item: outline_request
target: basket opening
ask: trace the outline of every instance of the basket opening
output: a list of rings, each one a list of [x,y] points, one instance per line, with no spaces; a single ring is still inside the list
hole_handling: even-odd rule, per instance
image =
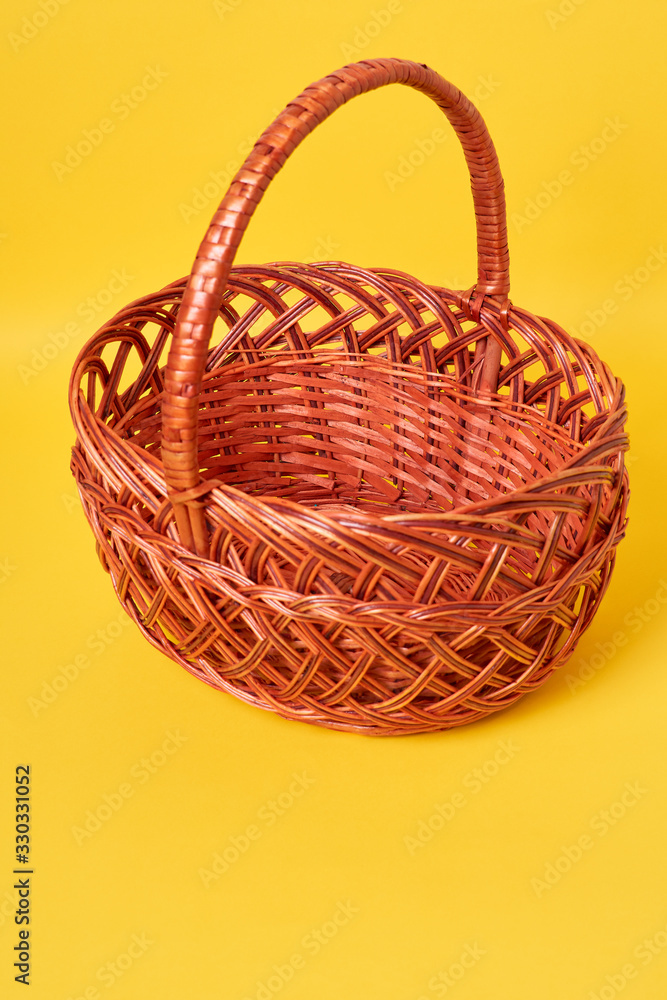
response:
[[[284,351],[259,363],[218,368],[207,374],[200,400],[199,457],[202,474],[257,496],[282,496],[309,505],[353,504],[378,513],[401,511],[446,511],[509,493],[557,470],[574,452],[559,435],[551,435],[543,424],[531,425],[525,413],[513,412],[511,406],[491,403],[464,392],[447,376],[425,381],[416,370],[367,355],[366,361],[341,360],[325,350],[310,360],[286,359]],[[161,432],[159,399],[149,397],[123,425],[123,434],[159,458]]]

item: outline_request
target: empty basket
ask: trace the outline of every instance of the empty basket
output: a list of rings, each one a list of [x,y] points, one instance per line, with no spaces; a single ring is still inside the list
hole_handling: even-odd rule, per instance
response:
[[[393,58],[351,64],[314,84],[288,105],[260,137],[232,182],[202,242],[190,276],[124,307],[89,340],[76,359],[69,400],[77,435],[71,465],[100,556],[122,604],[150,642],[206,683],[287,718],[368,734],[420,733],[461,725],[506,707],[541,684],[571,654],[606,589],[626,520],[627,490],[624,387],[591,348],[556,325],[510,304],[504,193],[495,150],[477,109],[453,86],[426,66]],[[460,139],[469,168],[477,226],[477,282],[467,291],[430,286],[396,269],[366,269],[339,262],[231,267],[238,243],[269,182],[303,138],[349,98],[392,82],[408,85],[430,97],[445,113]]]

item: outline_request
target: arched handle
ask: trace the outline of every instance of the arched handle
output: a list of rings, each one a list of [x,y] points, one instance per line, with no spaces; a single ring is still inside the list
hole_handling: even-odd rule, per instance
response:
[[[353,97],[391,83],[408,85],[430,97],[443,110],[455,130],[463,148],[470,173],[477,229],[478,276],[474,299],[479,303],[485,295],[503,301],[509,290],[508,258],[504,187],[495,149],[479,112],[459,90],[427,66],[400,59],[379,59],[350,64],[311,85],[282,111],[259,138],[232,181],[199,248],[184,294],[167,362],[162,420],[162,456],[167,486],[182,544],[203,556],[208,554],[207,531],[197,489],[200,482],[197,442],[198,401],[211,333],[220,307],[237,248],[250,219],[266,188],[295,148],[322,121]]]

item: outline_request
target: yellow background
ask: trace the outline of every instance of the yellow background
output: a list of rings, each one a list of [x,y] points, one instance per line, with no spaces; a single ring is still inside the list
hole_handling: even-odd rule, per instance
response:
[[[33,1000],[92,997],[224,1000],[284,996],[286,1000],[414,1000],[444,996],[522,1000],[626,996],[662,1000],[667,989],[665,662],[667,551],[664,527],[665,273],[660,254],[667,237],[664,189],[667,10],[662,0],[400,0],[388,0],[180,2],[10,0],[0,10],[4,142],[1,235],[3,505],[0,586],[4,614],[0,810],[0,977],[2,996],[24,995],[13,979],[13,777],[16,764],[32,765],[34,866],[31,935]],[[69,370],[84,340],[121,305],[186,274],[217,199],[184,220],[200,190],[308,83],[352,60],[388,54],[426,62],[479,101],[506,176],[514,301],[575,331],[594,329],[592,343],[627,384],[631,418],[631,521],[603,607],[568,665],[517,707],[461,731],[376,741],[284,721],[207,688],[149,646],[132,625],[120,625],[120,608],[96,557],[68,469],[72,434],[66,402]],[[432,103],[405,88],[390,87],[345,106],[298,150],[263,202],[240,249],[238,263],[333,257],[364,265],[397,267],[437,283],[467,288],[474,280],[474,223],[464,162],[451,132],[401,184],[390,180],[400,164],[443,122]],[[54,165],[105,117],[114,125],[88,157],[59,179]],[[123,95],[140,85],[150,67],[161,82],[123,116]],[[232,837],[243,848],[225,872],[209,877],[216,854],[234,858]],[[440,824],[435,810],[457,794],[465,803]],[[88,838],[79,834],[89,811],[106,817]],[[125,287],[106,304],[114,270],[124,275]],[[417,849],[410,840],[430,823],[432,837]],[[501,740],[514,749],[494,764]],[[573,179],[558,192],[558,176],[567,169]],[[296,796],[293,774],[309,785]]]

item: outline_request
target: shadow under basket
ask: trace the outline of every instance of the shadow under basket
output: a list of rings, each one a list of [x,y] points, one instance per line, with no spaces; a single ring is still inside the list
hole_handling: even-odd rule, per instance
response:
[[[124,308],[84,346],[74,366],[69,400],[77,435],[71,464],[103,564],[123,605],[150,642],[204,682],[285,717],[371,735],[429,732],[462,725],[503,708],[543,683],[572,652],[604,594],[625,527],[628,495],[624,387],[592,349],[554,324],[510,304],[504,202],[495,152],[477,110],[451,85],[425,66],[390,58],[350,65],[305,90],[266,130],[239,171],[209,228],[190,276]],[[360,268],[339,262],[232,267],[235,249],[263,190],[296,145],[322,119],[355,94],[392,82],[408,84],[432,97],[454,125],[470,166],[478,232],[478,282],[467,292],[426,285],[397,270]]]

